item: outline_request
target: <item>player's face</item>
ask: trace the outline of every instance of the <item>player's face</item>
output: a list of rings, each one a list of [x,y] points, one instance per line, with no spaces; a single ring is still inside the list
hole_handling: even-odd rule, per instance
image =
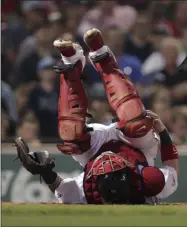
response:
[[[32,124],[27,122],[23,124],[19,132],[21,137],[26,141],[30,141],[36,138],[38,134],[38,125],[36,124]]]
[[[134,28],[135,32],[139,37],[144,38],[148,38],[148,37],[150,33],[150,23],[148,19],[149,18],[143,17],[142,17],[138,19]]]
[[[50,81],[54,81],[56,77],[56,73],[51,69],[45,69],[40,72],[40,76],[41,80]]]
[[[168,46],[162,49],[162,53],[166,61],[166,65],[175,65],[177,61],[178,53],[177,47],[174,45],[168,45]]]
[[[111,1],[97,1],[97,4],[98,8],[103,12],[101,13],[106,13],[106,14],[112,11],[116,3],[116,1],[115,1],[109,0]]]

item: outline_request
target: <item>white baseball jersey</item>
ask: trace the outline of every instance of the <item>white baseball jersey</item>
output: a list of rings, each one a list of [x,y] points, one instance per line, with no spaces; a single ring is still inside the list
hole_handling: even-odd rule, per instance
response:
[[[91,133],[91,145],[90,149],[86,152],[80,155],[73,155],[72,157],[77,161],[84,167],[88,162],[99,150],[102,145],[112,140],[121,141],[132,146],[141,150],[144,154],[148,162],[149,166],[154,166],[154,160],[157,154],[160,149],[160,139],[158,135],[151,129],[144,137],[138,138],[129,138],[125,137],[121,131],[117,129],[117,122],[108,126],[97,124],[90,124],[89,127],[93,127],[94,130]],[[87,204],[86,199],[84,193],[83,186],[83,182],[84,172],[78,176],[74,178],[70,178],[64,179],[56,190],[55,195],[60,203],[77,204]],[[170,195],[176,191],[178,184],[176,171],[173,167],[165,166],[159,169],[163,172],[165,179],[165,187],[157,196],[146,198],[146,203],[152,204],[157,203],[161,200],[166,198]],[[143,168],[140,164],[138,168]]]

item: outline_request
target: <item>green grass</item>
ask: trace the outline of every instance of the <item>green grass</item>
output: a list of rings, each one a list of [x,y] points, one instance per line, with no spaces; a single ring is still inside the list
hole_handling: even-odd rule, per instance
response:
[[[168,205],[150,206],[119,206],[115,205],[111,206],[71,205],[60,205],[30,204],[20,205],[2,204],[2,226],[82,226],[142,226],[187,226],[187,206]]]

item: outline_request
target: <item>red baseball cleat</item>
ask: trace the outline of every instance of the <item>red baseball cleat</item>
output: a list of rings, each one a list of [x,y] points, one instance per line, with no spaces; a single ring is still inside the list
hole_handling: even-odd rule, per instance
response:
[[[85,42],[88,46],[91,52],[92,52],[96,51],[104,46],[104,41],[101,33],[98,29],[94,28],[89,30],[84,34],[84,40]]]

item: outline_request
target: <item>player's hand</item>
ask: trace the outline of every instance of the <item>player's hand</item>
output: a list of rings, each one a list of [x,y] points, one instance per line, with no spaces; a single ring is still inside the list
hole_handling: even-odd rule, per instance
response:
[[[30,152],[30,150],[26,142],[20,137],[19,137],[14,140],[14,143],[17,150],[18,157],[20,160],[24,168],[29,172],[34,175],[38,174],[43,175],[41,174],[47,173],[52,170],[55,166],[54,160],[53,159],[49,157],[49,152],[47,151],[42,151]]]
[[[153,126],[157,133],[158,132],[159,133],[165,130],[167,128],[165,126],[157,114],[149,110],[147,110],[148,117],[149,115],[153,120]]]

